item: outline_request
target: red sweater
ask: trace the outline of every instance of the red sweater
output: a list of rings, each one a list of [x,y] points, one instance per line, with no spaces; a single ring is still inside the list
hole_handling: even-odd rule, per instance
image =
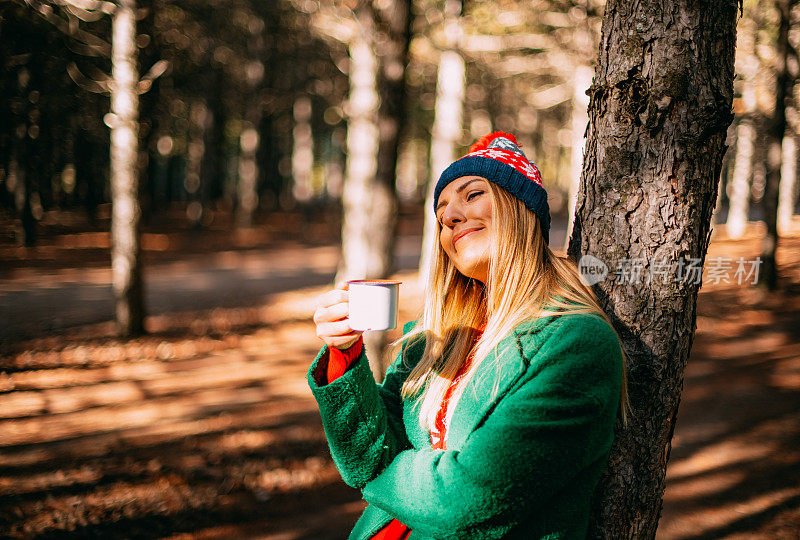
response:
[[[432,449],[446,449],[445,439],[447,427],[446,419],[448,404],[452,395],[472,361],[471,354],[462,365],[446,392],[435,420],[435,425],[431,433]],[[327,368],[327,379],[328,383],[343,375],[346,371],[360,355],[363,349],[363,341],[360,337],[357,342],[347,349],[343,351],[334,347],[329,347],[329,356]],[[372,536],[369,540],[406,540],[411,533],[411,529],[396,519],[394,519]],[[477,341],[482,333],[482,329],[475,333],[474,341]]]

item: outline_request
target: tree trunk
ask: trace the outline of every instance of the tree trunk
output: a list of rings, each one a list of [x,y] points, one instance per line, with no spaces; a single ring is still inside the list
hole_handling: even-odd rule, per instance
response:
[[[729,204],[729,198],[726,193],[731,179],[732,159],[733,153],[726,152],[723,161],[718,184],[718,194],[711,221],[712,228],[720,222],[720,213],[724,204]],[[735,127],[732,123],[727,130],[726,141],[726,146],[735,141]]]
[[[97,158],[93,140],[86,132],[85,126],[79,120],[75,133],[75,155],[76,189],[83,202],[87,218],[92,227],[97,226],[97,209],[100,199],[98,184],[98,175],[94,173],[98,168],[96,164]]]
[[[258,32],[252,33],[247,42],[247,46],[249,61],[246,68],[249,95],[245,110],[243,127],[240,137],[240,149],[237,190],[238,200],[236,212],[237,223],[239,227],[249,227],[253,225],[255,212],[259,202],[258,182],[260,175],[258,157],[261,136],[260,131],[263,115],[262,97],[261,90],[266,70],[262,61],[265,51],[265,43],[262,20],[257,19],[253,21],[254,28],[262,28]]]
[[[120,334],[128,336],[138,335],[144,332],[144,308],[140,253],[139,225],[141,214],[138,195],[138,83],[135,11],[135,0],[120,0],[114,13],[112,25],[112,76],[111,111],[114,118],[111,131],[111,181],[112,203],[111,234],[113,287],[116,299],[116,319]]]
[[[406,90],[405,77],[411,33],[411,0],[395,0],[391,2],[374,2],[377,24],[376,49],[379,65],[377,81],[380,104],[378,111],[378,128],[379,140],[373,200],[370,210],[373,229],[370,233],[371,251],[382,260],[382,266],[377,277],[387,278],[395,271],[393,258],[397,228],[398,202],[396,186],[396,175],[400,140],[404,127],[406,112]],[[386,366],[385,350],[386,346],[386,332],[368,332],[365,336],[365,346],[374,360],[371,367],[377,381],[382,381]]]
[[[749,209],[750,191],[750,182],[752,175],[752,168],[755,146],[756,131],[751,117],[743,117],[737,127],[736,154],[730,193],[730,199],[726,227],[726,231],[729,238],[736,239],[741,238],[745,231]]]
[[[259,133],[257,129],[260,119],[256,111],[252,110],[247,115],[250,120],[244,122],[242,131],[240,135],[240,151],[238,167],[237,199],[236,218],[238,227],[247,228],[253,225],[255,212],[258,202],[257,180],[258,176],[257,150],[259,146]]]
[[[209,126],[206,132],[205,147],[206,145],[205,160],[203,168],[207,180],[203,183],[204,189],[203,195],[206,200],[218,200],[224,197],[225,178],[226,174],[225,168],[227,155],[225,149],[225,118],[226,108],[222,97],[223,85],[223,76],[218,69],[209,75],[210,85],[208,96],[209,116]]]
[[[461,31],[460,25],[461,1],[450,1],[446,2],[446,31],[449,49],[442,52],[439,63],[437,80],[434,124],[432,130],[430,154],[430,179],[425,200],[423,242],[419,268],[420,278],[423,282],[428,278],[427,274],[431,262],[429,258],[435,237],[436,219],[432,208],[436,183],[444,169],[457,158],[456,147],[462,133],[464,100],[466,80],[464,59],[458,51]]]
[[[741,238],[745,230],[748,217],[750,198],[750,187],[755,147],[756,131],[753,117],[757,110],[757,94],[756,79],[758,72],[759,61],[756,55],[755,47],[756,33],[755,24],[752,19],[744,19],[741,23],[741,32],[738,51],[742,59],[737,69],[743,75],[742,88],[742,111],[737,128],[736,149],[733,176],[729,194],[729,205],[726,229],[728,237],[735,239]]]
[[[312,195],[312,177],[314,156],[313,151],[313,135],[311,123],[312,115],[312,104],[308,97],[302,96],[294,102],[293,113],[295,124],[293,131],[292,176],[294,198],[301,202],[308,202]]]
[[[347,142],[348,156],[343,192],[344,216],[342,234],[342,258],[336,281],[365,278],[387,278],[393,270],[393,253],[397,214],[397,197],[395,187],[395,177],[399,139],[402,132],[405,109],[405,73],[410,35],[411,6],[409,0],[396,0],[373,6],[363,6],[358,13],[360,31],[351,44],[349,116]],[[379,332],[365,333],[365,344],[371,355],[371,369],[376,380],[382,380],[384,368],[382,359],[385,336]]]
[[[19,219],[19,223],[16,236],[19,244],[28,247],[34,247],[37,242],[37,222],[32,211],[31,198],[31,184],[26,165],[28,160],[24,157],[27,150],[24,145],[28,143],[27,136],[15,137],[9,167],[7,185],[12,188],[16,211]],[[23,125],[17,132],[27,133],[27,129]]]
[[[583,160],[583,154],[585,146],[585,135],[588,119],[587,114],[588,98],[586,91],[591,85],[593,73],[590,67],[584,66],[577,66],[573,81],[573,93],[571,118],[571,142],[572,140],[570,178],[567,210],[569,218],[564,249],[567,250],[575,215],[575,207],[579,186]]]
[[[205,200],[204,193],[207,189],[205,181],[207,177],[204,170],[206,148],[207,133],[210,127],[210,113],[204,98],[198,98],[192,105],[189,112],[189,138],[186,167],[185,186],[189,201],[186,209],[187,217],[193,228],[198,229],[202,226],[202,220]]]
[[[790,54],[789,33],[792,7],[796,4],[796,0],[775,0],[775,5],[780,15],[776,52],[777,57],[775,103],[774,112],[768,126],[767,133],[766,172],[766,185],[763,199],[766,233],[762,243],[761,259],[762,263],[760,282],[772,291],[776,289],[778,280],[775,256],[778,242],[778,201],[781,178],[782,144],[786,131],[786,101],[790,98],[793,82],[790,76],[788,63]]]
[[[378,66],[372,43],[374,20],[369,9],[362,8],[359,15],[360,29],[349,46],[350,58],[350,87],[348,103],[347,158],[343,195],[342,256],[336,278],[337,283],[352,279],[366,278],[381,271],[386,265],[381,254],[371,253],[369,236],[373,229],[370,220],[370,210],[376,175],[379,133],[377,122],[379,102],[377,90],[377,74]]]
[[[784,137],[782,143],[782,157],[780,189],[778,207],[778,231],[779,235],[788,233],[790,229],[792,217],[798,194],[797,187],[797,144],[793,130],[789,130]]]
[[[620,336],[628,359],[628,390],[631,406],[627,428],[619,424],[608,468],[593,502],[592,535],[603,538],[654,538],[660,513],[666,469],[684,373],[696,323],[696,301],[701,282],[679,265],[692,261],[703,264],[710,236],[710,220],[716,201],[719,174],[724,153],[726,130],[732,118],[735,34],[738,3],[733,0],[706,2],[647,1],[635,3],[611,0],[606,5],[598,64],[590,95],[587,145],[569,253],[576,260],[589,253],[609,265],[609,276],[593,287]],[[656,274],[667,265],[673,265],[669,272]]]

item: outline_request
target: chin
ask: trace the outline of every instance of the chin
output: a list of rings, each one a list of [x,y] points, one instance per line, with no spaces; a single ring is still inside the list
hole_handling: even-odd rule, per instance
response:
[[[457,269],[460,273],[469,278],[475,279],[479,281],[484,282],[486,278],[487,272],[480,266],[475,266],[463,267]]]
[[[488,265],[488,261],[485,260],[485,251],[482,250],[478,253],[464,253],[461,264],[457,265],[457,267],[461,273],[468,277],[477,278],[477,276],[485,276]]]

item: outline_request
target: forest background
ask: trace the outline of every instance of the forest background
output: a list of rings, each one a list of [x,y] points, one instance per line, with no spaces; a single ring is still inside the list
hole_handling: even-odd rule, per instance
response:
[[[400,276],[406,281],[404,320],[412,318],[421,298],[417,275],[430,181],[477,138],[492,130],[513,131],[542,173],[554,220],[551,247],[565,249],[579,186],[589,99],[605,5],[601,1],[467,2],[320,2],[316,1],[128,2],[26,0],[0,3],[0,301],[2,455],[0,525],[9,536],[80,537],[84,535],[226,537],[343,537],[361,508],[358,495],[337,478],[304,382],[304,370],[317,346],[307,322],[311,297],[335,278]],[[693,415],[676,432],[660,534],[665,538],[761,535],[772,538],[796,533],[800,491],[788,480],[798,476],[798,350],[798,268],[796,87],[798,32],[795,2],[745,1],[737,26],[735,98],[717,196],[711,254],[754,258],[777,248],[778,274],[761,288],[705,280],[681,413]],[[770,179],[776,159],[767,138],[777,116],[786,119],[778,159],[779,182]],[[790,89],[781,109],[774,100],[779,83]],[[386,336],[373,335],[368,347],[380,351]],[[376,378],[387,361],[374,354]]]

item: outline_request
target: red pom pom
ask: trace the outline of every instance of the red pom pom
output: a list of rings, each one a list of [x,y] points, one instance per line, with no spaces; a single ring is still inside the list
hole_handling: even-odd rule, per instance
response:
[[[486,149],[493,139],[500,137],[508,139],[519,147],[523,146],[518,143],[516,138],[513,134],[500,131],[496,131],[489,134],[476,141],[469,149],[469,153],[470,153]]]

